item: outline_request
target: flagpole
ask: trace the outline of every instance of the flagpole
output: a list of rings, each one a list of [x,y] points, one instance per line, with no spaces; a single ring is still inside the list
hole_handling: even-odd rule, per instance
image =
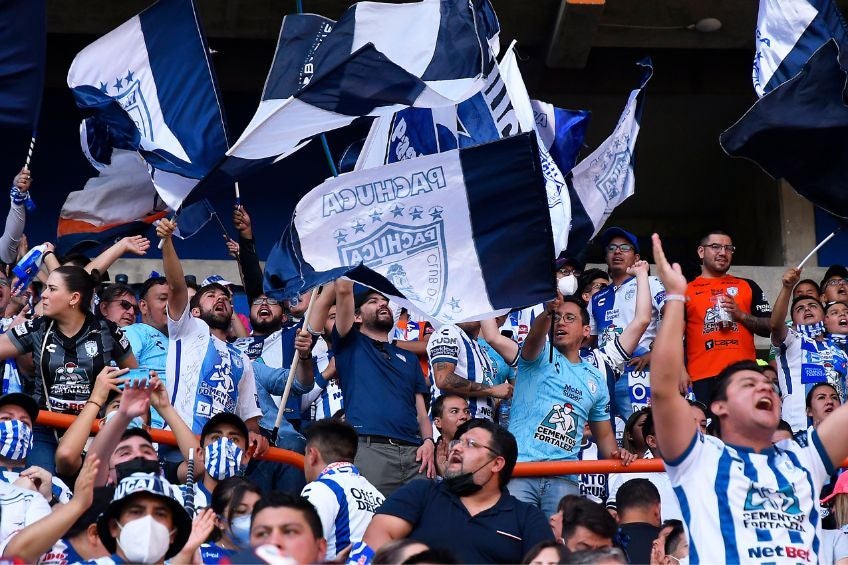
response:
[[[234,187],[235,185],[235,205],[237,208],[241,207],[240,196],[240,189],[238,181],[236,181]]]
[[[290,392],[293,381],[299,362],[299,352],[295,351],[295,354],[292,360],[288,376],[283,394],[281,398],[272,434],[272,444],[276,444],[280,425],[284,414],[285,408]],[[313,290],[306,312],[304,315],[304,327],[308,327],[309,320],[313,306],[322,289],[322,285]]]
[[[30,165],[34,147],[36,139],[36,131],[33,131],[24,167],[29,170]]]
[[[814,254],[834,237],[843,230],[841,226],[837,228],[817,245],[799,264],[797,268],[801,269],[805,264]]]

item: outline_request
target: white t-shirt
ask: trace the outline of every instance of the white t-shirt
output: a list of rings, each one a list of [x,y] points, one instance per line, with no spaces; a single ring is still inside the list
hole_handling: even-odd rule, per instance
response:
[[[325,538],[327,542],[327,560],[333,559],[340,550],[361,540],[375,512],[386,499],[366,478],[360,475],[358,470],[352,463],[338,462],[329,465],[323,470],[316,480],[306,485],[301,493],[316,509],[321,519]]]
[[[21,530],[50,514],[51,509],[47,501],[39,492],[25,489],[8,483],[0,483],[0,554],[4,550],[11,538]]]
[[[432,367],[435,363],[444,362],[455,364],[454,373],[472,382],[492,386],[497,379],[497,368],[487,353],[480,346],[477,341],[469,336],[461,329],[455,325],[446,324],[430,336],[427,346],[427,351],[430,364],[432,401],[442,395],[442,391],[437,387]],[[487,396],[470,396],[468,399],[471,418],[482,418],[493,421],[494,400]]]
[[[169,344],[166,385],[174,407],[177,412],[196,434],[200,433],[204,424],[213,416],[221,412],[234,413],[245,421],[262,415],[258,402],[252,366],[248,357],[233,346],[211,335],[209,326],[202,320],[191,315],[187,304],[179,319],[175,321],[168,314]]]
[[[811,430],[807,448],[787,439],[760,454],[727,445],[717,438],[696,433],[690,445],[679,458],[666,461],[667,473],[678,499],[690,537],[690,563],[781,563],[816,562],[821,542],[821,527],[818,511],[818,495],[833,469],[815,430]]]

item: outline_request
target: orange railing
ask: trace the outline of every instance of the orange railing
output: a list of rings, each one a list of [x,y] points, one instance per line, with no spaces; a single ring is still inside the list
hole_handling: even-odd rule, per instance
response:
[[[513,473],[515,477],[544,476],[553,476],[586,473],[660,472],[664,470],[662,460],[638,460],[625,468],[620,462],[613,460],[587,461],[536,462],[517,463]],[[278,448],[270,448],[260,459],[292,465],[302,469],[304,465],[304,456],[298,453]],[[74,422],[76,416],[41,411],[38,418],[37,423],[51,427],[66,429]],[[150,435],[155,442],[170,445],[176,445],[176,441],[172,432],[162,430],[150,429]],[[92,433],[97,433],[100,428],[98,420],[92,426]]]

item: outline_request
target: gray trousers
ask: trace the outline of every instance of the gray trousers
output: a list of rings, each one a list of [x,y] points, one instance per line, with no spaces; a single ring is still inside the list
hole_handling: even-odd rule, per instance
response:
[[[395,490],[410,480],[427,478],[425,473],[419,474],[420,462],[415,462],[417,447],[372,442],[365,438],[360,438],[356,457],[354,463],[364,477],[370,482],[386,497],[390,496]]]

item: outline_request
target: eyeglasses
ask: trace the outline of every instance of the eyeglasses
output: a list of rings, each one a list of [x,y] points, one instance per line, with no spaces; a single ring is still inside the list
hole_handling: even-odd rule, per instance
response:
[[[848,279],[842,278],[832,278],[826,282],[824,286],[827,287],[832,286],[836,286],[842,284],[848,284]]]
[[[490,451],[497,456],[501,456],[499,452],[490,447],[477,442],[477,441],[472,438],[462,438],[453,440],[448,444],[449,452],[454,450],[461,445],[464,449],[473,448],[482,448],[486,449]]]
[[[606,245],[606,251],[613,254],[616,250],[620,250],[623,253],[634,251],[635,248],[634,245],[626,243],[622,244],[611,244]]]
[[[575,271],[573,267],[569,266],[564,266],[558,269],[558,273],[565,275],[570,275],[574,274]]]
[[[733,254],[736,250],[736,246],[732,245],[724,245],[716,243],[708,244],[702,246],[702,247],[711,249],[713,252],[717,253],[721,251],[722,249],[729,254]]]
[[[577,319],[577,315],[572,314],[570,313],[562,315],[563,314],[553,313],[553,321],[556,323],[564,320],[567,323],[574,323]]]
[[[124,299],[119,300],[112,300],[108,303],[118,303],[122,309],[127,310],[132,310],[133,312],[138,313],[139,309],[138,305]]]
[[[609,286],[609,284],[607,283],[593,283],[590,288],[592,291],[596,291],[601,290]]]
[[[253,300],[252,303],[253,306],[259,306],[265,303],[270,306],[275,306],[280,305],[280,301],[273,298],[265,297],[261,297]]]

